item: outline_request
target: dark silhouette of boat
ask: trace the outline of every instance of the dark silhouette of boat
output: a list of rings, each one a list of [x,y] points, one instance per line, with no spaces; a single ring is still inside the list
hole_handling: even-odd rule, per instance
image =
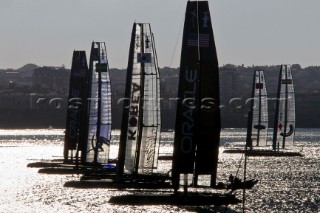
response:
[[[64,149],[64,158],[62,162],[56,162],[48,161],[32,163],[27,167],[50,167],[39,170],[39,173],[56,174],[79,174],[86,173],[90,170],[99,168],[104,169],[104,165],[109,163],[109,149],[111,137],[111,89],[109,73],[109,68],[105,43],[103,42],[92,42],[89,69],[87,65],[85,51],[74,51],[70,78],[69,99],[67,114],[66,125]]]

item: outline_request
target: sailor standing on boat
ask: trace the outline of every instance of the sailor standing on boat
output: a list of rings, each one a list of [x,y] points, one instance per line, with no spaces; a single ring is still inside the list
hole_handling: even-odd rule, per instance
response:
[[[234,181],[234,178],[232,174],[230,174],[229,179],[229,180],[231,184],[232,185]]]

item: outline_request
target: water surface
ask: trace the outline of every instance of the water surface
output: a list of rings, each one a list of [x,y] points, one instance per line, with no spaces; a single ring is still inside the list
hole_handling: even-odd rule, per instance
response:
[[[107,202],[111,196],[138,192],[133,190],[123,191],[111,189],[82,189],[64,188],[63,184],[67,181],[80,179],[78,175],[54,175],[38,174],[36,168],[26,168],[27,164],[44,159],[62,158],[64,133],[62,129],[40,130],[0,130],[0,191],[1,195],[0,204],[0,212],[134,212],[197,212],[213,209],[209,207],[190,208],[165,205],[159,206],[124,206],[112,205]],[[248,178],[254,178],[260,180],[256,187],[246,192],[246,206],[247,212],[319,212],[320,198],[319,188],[320,184],[320,129],[299,129],[296,134],[295,148],[302,151],[305,157],[269,157],[249,158],[247,174]],[[233,155],[221,153],[225,147],[220,147],[218,175],[218,181],[226,182],[230,173],[242,177],[243,171],[242,155],[238,154]],[[246,129],[223,129],[221,136],[221,143],[228,146],[245,142]],[[161,153],[172,153],[173,132],[167,132],[162,135]],[[119,131],[114,131],[111,153],[112,158],[116,158],[119,136]],[[159,163],[159,171],[166,172],[172,168],[169,161]],[[239,205],[230,206],[231,212],[241,212],[243,206]],[[238,191],[237,196],[242,199],[242,192]]]

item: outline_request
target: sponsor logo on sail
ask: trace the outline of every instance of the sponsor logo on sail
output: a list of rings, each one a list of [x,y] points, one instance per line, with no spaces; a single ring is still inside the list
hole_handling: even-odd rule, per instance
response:
[[[210,19],[209,18],[209,12],[207,11],[205,12],[203,12],[203,18],[202,19],[203,23],[202,27],[205,28],[209,27],[208,26],[208,23]]]
[[[73,103],[70,103],[69,111],[70,113],[69,129],[68,133],[69,139],[75,139],[77,137],[77,133],[78,115],[78,106],[74,106],[74,105],[78,104],[76,103],[73,105]],[[78,97],[79,95],[79,90],[72,90],[71,93],[71,97]]]
[[[138,63],[151,63],[151,53],[145,53],[141,54],[143,53],[138,53],[137,55],[137,59]]]
[[[181,129],[182,133],[181,141],[181,145],[180,150],[181,148],[182,153],[187,154],[191,153],[193,145],[193,141],[194,121],[193,114],[195,109],[194,105],[191,100],[191,102],[184,102],[182,108],[183,109],[182,116],[183,116],[182,121],[182,125]],[[195,69],[189,69],[187,66],[185,74],[185,81],[188,85],[190,89],[185,91],[184,92],[184,96],[183,94],[185,100],[187,99],[194,100],[196,92],[197,82],[197,70]]]
[[[138,83],[133,83],[132,86],[132,94],[130,102],[129,114],[128,127],[128,140],[136,140],[137,135],[138,117],[139,111],[140,93],[140,85],[136,84]]]

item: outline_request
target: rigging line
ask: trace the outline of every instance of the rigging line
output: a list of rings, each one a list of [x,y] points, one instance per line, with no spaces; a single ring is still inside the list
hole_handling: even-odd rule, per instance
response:
[[[242,154],[239,164],[235,177],[237,176],[240,169],[240,168],[242,162],[243,156],[246,154]]]
[[[178,43],[179,42],[181,37],[182,37],[181,34],[182,34],[181,32],[183,28],[184,24],[184,19],[180,19],[182,20],[180,25],[178,26],[180,26],[176,40],[174,47],[174,48],[171,59],[170,63],[170,67],[172,67],[173,60],[175,55]]]
[[[198,6],[199,2],[197,2],[196,15],[197,39],[198,39],[197,43],[198,59],[197,64],[197,68],[201,71],[200,59],[200,55],[199,38],[199,13]],[[194,161],[193,180],[193,185],[196,186],[198,181],[197,167],[196,165],[197,160]],[[198,112],[198,118],[196,121],[196,125],[195,129],[198,135],[199,133],[197,130],[199,129],[199,125],[197,125],[201,120],[201,116],[200,118],[201,112]],[[199,76],[198,83],[197,87],[198,91],[200,91],[201,86],[200,85],[200,78]],[[197,157],[197,144],[195,147],[195,153],[194,151],[195,160]],[[197,94],[201,94],[201,92],[197,92],[199,93]]]
[[[246,144],[245,149],[246,151],[244,155],[245,155],[244,164],[244,170],[243,179],[244,179],[243,181],[245,184],[246,178],[247,162],[247,152],[248,148]],[[245,187],[243,187],[243,197],[242,202],[243,212],[245,212],[245,197],[246,199],[245,194]]]

